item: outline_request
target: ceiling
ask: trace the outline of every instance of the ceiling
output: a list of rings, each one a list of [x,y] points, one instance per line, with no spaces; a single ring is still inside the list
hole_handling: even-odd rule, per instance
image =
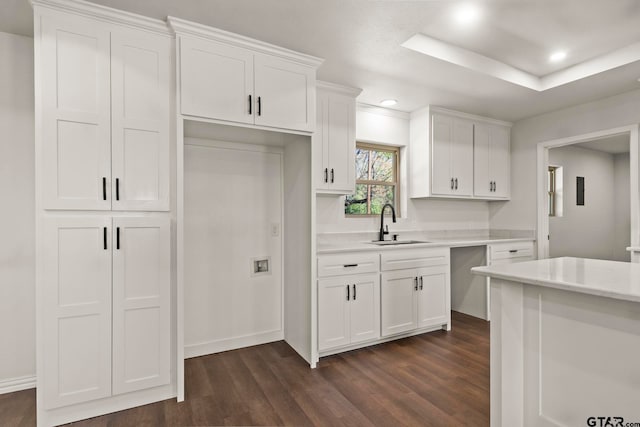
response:
[[[318,79],[363,88],[359,102],[377,105],[382,99],[397,98],[398,104],[393,108],[403,111],[412,111],[428,104],[511,121],[633,90],[640,89],[640,60],[542,91],[529,89],[480,71],[410,50],[401,45],[414,35],[421,34],[501,63],[535,76],[544,76],[586,61],[596,61],[604,55],[640,42],[640,1],[633,0],[476,0],[482,11],[482,19],[475,24],[463,28],[452,21],[452,9],[461,2],[454,0],[181,0],[92,0],[96,3],[160,19],[170,15],[220,28],[325,59],[318,73]],[[2,11],[0,15],[0,31],[29,35],[34,31],[28,0],[0,0]],[[564,63],[550,64],[547,57],[555,49],[567,49],[568,55]]]
[[[630,138],[628,133],[605,137],[600,139],[593,140],[572,145],[572,146],[584,148],[603,152],[613,154],[629,153],[630,149]]]

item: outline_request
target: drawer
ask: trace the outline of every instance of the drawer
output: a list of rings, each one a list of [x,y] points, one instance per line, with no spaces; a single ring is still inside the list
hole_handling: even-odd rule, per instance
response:
[[[398,250],[395,250],[381,253],[381,270],[384,271],[394,270],[435,266],[449,264],[449,248],[436,248],[432,249]]]
[[[492,264],[496,261],[523,258],[522,260],[535,258],[534,251],[534,243],[531,241],[527,241],[523,242],[490,244],[490,258]]]
[[[325,277],[354,274],[367,273],[377,273],[379,269],[379,254],[368,252],[366,253],[350,253],[325,255],[317,256],[318,268],[317,277]]]

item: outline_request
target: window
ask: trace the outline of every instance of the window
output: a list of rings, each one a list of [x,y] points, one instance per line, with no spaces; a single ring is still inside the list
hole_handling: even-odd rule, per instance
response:
[[[345,214],[350,216],[367,215],[379,215],[383,206],[388,203],[394,206],[397,216],[399,212],[399,178],[399,149],[395,147],[368,144],[357,142],[356,147],[356,189],[355,193],[346,197],[345,202]]]
[[[551,217],[563,217],[563,168],[560,166],[548,166],[548,215]]]

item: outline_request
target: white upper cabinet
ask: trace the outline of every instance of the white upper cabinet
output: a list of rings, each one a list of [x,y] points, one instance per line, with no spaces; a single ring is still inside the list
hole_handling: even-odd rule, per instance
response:
[[[107,210],[111,209],[110,119],[110,30],[107,24],[75,16],[71,17],[65,14],[49,12],[41,21],[40,34],[40,67],[42,99],[41,129],[35,129],[41,132],[44,204],[47,209],[78,209]]]
[[[510,153],[509,146],[510,124],[485,118],[432,107],[427,107],[411,114],[410,127],[410,180],[409,189],[411,198],[422,198],[426,197],[495,200],[509,199],[510,165]]]
[[[180,42],[180,62],[181,110],[182,114],[250,124],[254,123],[253,112],[253,84],[254,53],[248,50],[224,44],[191,37],[181,37]]]
[[[312,133],[315,126],[315,83],[316,69],[322,63],[319,59],[228,32],[169,16],[168,21],[176,33],[179,57],[180,112],[184,115],[213,120]]]
[[[503,126],[491,124],[477,123],[475,127],[474,150],[474,195],[479,197],[501,199],[509,199],[510,193],[510,128]]]
[[[316,129],[312,138],[314,154],[314,178],[315,186],[319,193],[350,194],[355,191],[355,99],[359,94],[361,90],[336,85],[324,82],[318,82],[317,102],[316,111],[317,116]]]
[[[38,69],[40,74],[42,113],[38,139],[42,145],[43,203],[45,209],[102,210],[139,210],[160,211],[169,209],[169,153],[171,41],[170,36],[131,29],[57,11],[42,10],[40,24]]]

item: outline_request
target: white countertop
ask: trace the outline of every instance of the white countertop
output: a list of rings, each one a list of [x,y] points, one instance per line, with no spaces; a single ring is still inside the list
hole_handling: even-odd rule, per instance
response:
[[[497,265],[486,267],[475,267],[471,269],[473,273],[499,279],[540,286],[636,302],[640,302],[640,264],[614,261],[563,257],[508,264]]]
[[[376,251],[376,252],[403,249],[439,247],[462,247],[481,246],[493,243],[534,241],[536,239],[530,238],[502,238],[480,237],[473,237],[469,238],[427,238],[425,243],[380,246],[366,241],[360,241],[342,242],[318,244],[317,251],[318,255],[334,253],[361,251]],[[424,240],[417,237],[415,240]]]

